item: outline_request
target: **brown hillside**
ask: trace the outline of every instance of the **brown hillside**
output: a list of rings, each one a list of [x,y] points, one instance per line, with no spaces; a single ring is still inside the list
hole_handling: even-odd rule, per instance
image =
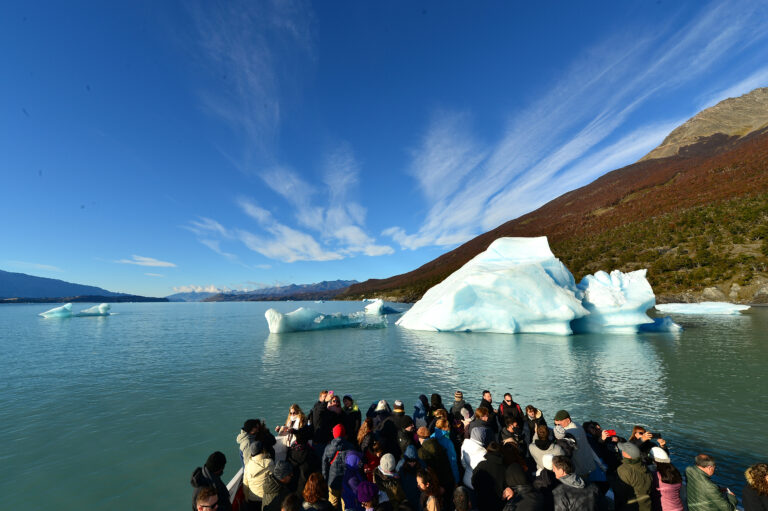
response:
[[[563,195],[532,212],[502,225],[472,240],[413,271],[385,279],[375,279],[351,286],[344,296],[351,298],[365,296],[389,296],[405,301],[417,300],[427,290],[486,248],[496,238],[506,236],[548,236],[556,255],[569,265],[568,257],[557,250],[558,246],[573,245],[576,240],[589,239],[617,228],[697,207],[768,192],[768,129],[764,128],[742,137],[717,134],[701,138],[694,144],[680,148],[676,156],[641,161],[609,173],[586,186]],[[685,291],[672,285],[662,285],[669,292]],[[653,285],[664,284],[654,279],[654,274],[649,274]],[[580,268],[571,268],[578,279]],[[673,230],[678,227],[672,222],[667,228]],[[719,282],[710,279],[709,283],[715,285]]]

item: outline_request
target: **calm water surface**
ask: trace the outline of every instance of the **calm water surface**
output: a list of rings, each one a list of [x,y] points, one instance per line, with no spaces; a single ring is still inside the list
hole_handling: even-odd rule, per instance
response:
[[[270,306],[287,313],[302,304],[326,312],[349,312],[363,309],[359,302],[320,303],[222,303],[113,304],[114,315],[104,318],[44,319],[36,316],[54,305],[0,305],[0,462],[5,474],[0,480],[4,509],[136,509],[184,508],[191,502],[190,474],[214,450],[222,450],[229,460],[223,479],[228,480],[240,465],[235,436],[246,418],[259,417],[272,426],[283,422],[291,402],[310,409],[321,387],[352,394],[363,408],[379,398],[404,400],[409,411],[420,393],[438,392],[449,402],[455,389],[461,389],[474,407],[484,387],[492,390],[495,404],[509,390],[519,403],[541,407],[549,423],[557,410],[566,407],[577,422],[594,419],[626,436],[635,423],[663,433],[671,448],[673,461],[681,470],[697,452],[710,452],[718,458],[717,482],[740,491],[745,467],[768,458],[764,424],[768,424],[768,308],[753,309],[740,316],[707,317],[673,316],[686,330],[679,334],[557,336],[429,333],[399,329],[390,316],[388,329],[342,330],[269,335],[263,313]]]

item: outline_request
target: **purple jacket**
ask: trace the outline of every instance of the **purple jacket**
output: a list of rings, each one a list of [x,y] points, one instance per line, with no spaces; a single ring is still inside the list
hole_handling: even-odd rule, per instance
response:
[[[362,511],[362,507],[357,498],[357,490],[358,486],[361,482],[366,481],[366,477],[360,469],[361,458],[359,454],[355,452],[349,452],[345,459],[346,466],[342,481],[342,498],[345,510],[356,511]]]

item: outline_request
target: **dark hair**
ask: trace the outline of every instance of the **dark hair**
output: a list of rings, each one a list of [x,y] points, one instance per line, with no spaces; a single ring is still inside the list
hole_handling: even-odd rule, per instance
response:
[[[281,507],[281,511],[300,511],[301,507],[301,503],[299,497],[294,493],[289,493],[282,502]]]
[[[424,469],[423,468],[418,470],[416,477],[422,479],[427,487],[427,489],[422,491],[427,495],[434,497],[439,497],[442,490],[438,482],[438,479],[433,469],[430,468]]]
[[[511,417],[507,417],[505,420],[505,426],[508,427],[516,423],[519,425],[519,421],[517,418]]]
[[[257,419],[250,419],[246,420],[242,428],[242,430],[249,434],[252,429],[257,428],[260,426],[260,421]]]
[[[501,452],[501,446],[498,442],[494,441],[489,443],[486,447],[486,451],[488,452],[497,453]]]
[[[538,439],[542,441],[543,442],[549,439],[549,429],[546,424],[539,424],[536,428],[536,433],[538,437]]]
[[[443,405],[442,400],[440,394],[434,393],[430,395],[430,405],[433,410],[440,409],[438,408],[443,408]]]
[[[525,409],[526,412],[530,411],[534,413],[535,415],[538,411],[538,409],[532,405],[527,405]]]
[[[219,494],[214,486],[205,486],[200,489],[196,497],[195,502],[197,505],[208,499]]]
[[[217,473],[224,470],[226,463],[226,457],[221,451],[216,451],[209,456],[205,464],[206,468],[213,473]]]
[[[478,407],[475,411],[475,417],[477,418],[488,417],[489,415],[489,410],[485,407]]]
[[[309,503],[313,504],[326,497],[327,493],[327,486],[321,472],[314,472],[308,477],[302,495],[304,500]]]
[[[509,396],[511,400],[512,396],[511,393],[506,393],[502,396],[505,398],[508,396]]]
[[[482,395],[484,396],[487,392],[488,394],[492,393],[488,390],[483,390]]]
[[[670,463],[660,462],[656,461],[657,472],[659,473],[660,479],[663,483],[669,484],[673,484],[682,483],[682,477],[680,473],[676,467]]]
[[[574,473],[574,467],[571,459],[566,456],[558,455],[559,456],[554,456],[552,460],[553,468],[556,467],[561,470],[563,470],[567,475]]]

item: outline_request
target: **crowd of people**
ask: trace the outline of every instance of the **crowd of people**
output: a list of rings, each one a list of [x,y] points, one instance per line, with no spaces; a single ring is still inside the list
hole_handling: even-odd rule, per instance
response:
[[[411,415],[406,415],[403,401],[377,401],[363,413],[351,396],[323,390],[309,412],[304,412],[298,404],[291,405],[285,423],[271,430],[260,419],[247,419],[236,438],[244,467],[240,508],[249,511],[370,511],[570,511],[616,510],[621,511],[707,511],[736,509],[737,497],[728,488],[720,488],[711,480],[717,464],[712,456],[700,453],[682,473],[673,463],[664,437],[636,425],[627,439],[591,420],[578,425],[564,409],[554,414],[551,426],[536,406],[521,407],[508,392],[496,407],[488,390],[475,410],[466,402],[461,391],[455,391],[453,402],[445,406],[439,394],[420,395]],[[227,460],[223,453],[216,451],[192,475],[194,511],[230,511],[230,494],[221,478]],[[768,511],[768,464],[760,463],[747,468],[742,501],[745,511]]]

